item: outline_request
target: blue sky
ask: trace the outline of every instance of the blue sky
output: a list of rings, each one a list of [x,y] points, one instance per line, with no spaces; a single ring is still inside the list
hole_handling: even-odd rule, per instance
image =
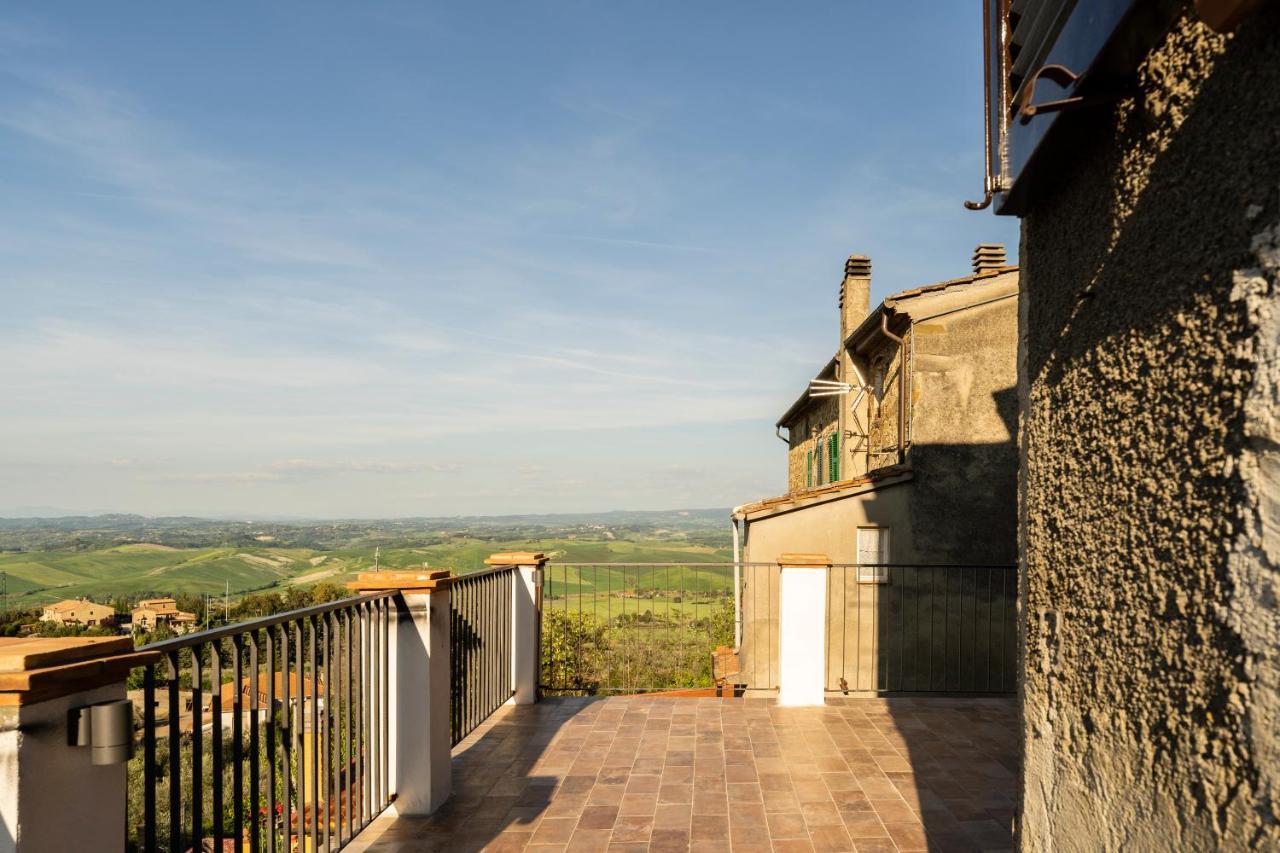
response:
[[[855,251],[873,257],[873,296],[965,274],[976,242],[1003,240],[1016,255],[1016,222],[962,209],[981,187],[980,31],[977,4],[944,3],[915,19],[890,4],[642,3],[546,2],[499,4],[25,4],[0,16],[0,305],[0,514],[25,508],[182,514],[360,517],[728,506],[782,491],[786,458],[771,425],[837,345],[836,299],[844,258]]]

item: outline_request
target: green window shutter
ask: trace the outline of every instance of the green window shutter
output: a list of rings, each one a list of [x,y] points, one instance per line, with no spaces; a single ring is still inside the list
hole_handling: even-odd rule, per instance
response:
[[[812,488],[813,484],[813,480],[814,468],[813,464],[814,460],[812,451],[811,450],[807,452],[806,488]]]
[[[839,432],[833,432],[830,438],[829,456],[830,482],[837,482],[840,477],[840,465],[839,436]]]

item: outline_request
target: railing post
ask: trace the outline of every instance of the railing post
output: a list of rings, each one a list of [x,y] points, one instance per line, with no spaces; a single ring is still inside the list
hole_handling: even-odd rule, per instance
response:
[[[546,554],[535,552],[495,553],[485,561],[489,566],[515,566],[517,570],[513,586],[511,608],[511,682],[512,696],[508,704],[532,704],[540,700],[539,687],[542,571],[547,559]]]
[[[123,851],[125,847],[127,784],[126,762],[132,748],[133,733],[125,687],[130,668],[155,659],[152,653],[134,653],[131,637],[7,639],[0,648],[0,853],[22,853],[61,850]]]
[[[778,704],[789,706],[811,706],[824,704],[825,646],[827,613],[826,598],[828,575],[832,564],[829,556],[817,554],[783,554],[778,559],[780,570],[779,618],[780,660]]]
[[[450,677],[450,572],[444,571],[362,573],[349,587],[365,592],[380,590],[397,590],[401,593],[393,599],[387,655],[388,700],[386,705],[390,791],[395,797],[392,807],[398,816],[418,816],[431,814],[444,804],[451,792]]]

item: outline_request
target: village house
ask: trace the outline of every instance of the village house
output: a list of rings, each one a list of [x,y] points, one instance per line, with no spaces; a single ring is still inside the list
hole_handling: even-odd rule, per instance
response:
[[[144,599],[132,610],[131,618],[134,631],[149,631],[161,625],[165,625],[180,633],[194,629],[197,619],[195,614],[178,610],[175,599],[167,598]]]
[[[322,679],[299,678],[295,672],[287,675],[276,671],[270,679],[266,673],[258,672],[256,680],[256,698],[253,694],[255,679],[245,676],[239,682],[242,726],[247,729],[255,715],[261,724],[271,719],[275,711],[285,710],[286,686],[288,698],[288,710],[295,709],[300,698],[305,708],[310,706],[313,687],[317,695],[316,706],[322,712],[325,706],[325,683]],[[231,681],[222,684],[219,690],[220,729],[232,730],[236,715],[237,682]],[[204,714],[203,728],[208,731],[215,724],[212,718],[213,708],[211,700],[207,698],[202,707]]]
[[[1016,553],[1016,375],[1018,271],[1007,264],[1002,246],[984,245],[974,250],[972,275],[897,293],[870,310],[871,263],[864,255],[849,257],[840,291],[839,349],[775,426],[788,445],[787,493],[735,508],[748,562],[773,562],[784,552],[807,551],[829,555],[836,563],[1009,563]]]
[[[39,621],[51,622],[64,626],[102,627],[115,626],[117,613],[114,608],[81,598],[65,600],[44,607]]]
[[[756,687],[775,688],[783,652],[779,646],[780,557],[802,552],[834,562],[825,599],[827,625],[826,688],[833,691],[948,690],[1005,693],[1014,689],[1015,636],[1003,626],[1016,594],[1016,402],[1018,269],[1007,264],[1003,246],[986,244],[976,247],[968,276],[895,293],[870,309],[871,262],[863,255],[849,257],[840,289],[838,348],[808,387],[777,421],[776,432],[787,444],[787,493],[737,507],[732,516],[745,565],[739,613],[739,645],[744,682]],[[910,631],[888,631],[905,609],[931,613],[942,610],[937,632],[967,632],[983,641],[970,647],[970,657],[942,662],[924,661],[935,628],[912,622]]]

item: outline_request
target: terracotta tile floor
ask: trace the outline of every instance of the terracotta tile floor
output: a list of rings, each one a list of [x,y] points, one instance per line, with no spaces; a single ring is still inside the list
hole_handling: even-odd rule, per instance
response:
[[[1016,777],[1016,715],[1012,699],[834,699],[823,709],[782,709],[769,699],[619,697],[603,699],[550,699],[533,706],[504,708],[455,750],[453,798],[430,819],[381,817],[347,849],[375,853],[386,851],[825,851],[1009,850]]]

